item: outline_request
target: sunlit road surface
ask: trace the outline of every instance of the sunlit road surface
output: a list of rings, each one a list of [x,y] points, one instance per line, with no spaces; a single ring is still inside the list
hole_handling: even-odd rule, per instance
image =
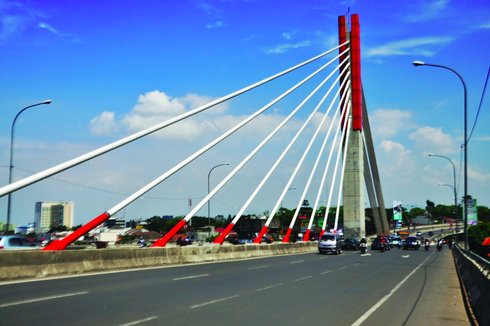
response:
[[[470,325],[466,315],[451,253],[446,247],[438,253],[433,245],[429,252],[394,248],[383,253],[369,250],[364,256],[358,252],[344,251],[342,255],[321,255],[313,253],[247,260],[128,271],[30,282],[0,284],[0,324],[5,325],[231,325],[420,325]]]

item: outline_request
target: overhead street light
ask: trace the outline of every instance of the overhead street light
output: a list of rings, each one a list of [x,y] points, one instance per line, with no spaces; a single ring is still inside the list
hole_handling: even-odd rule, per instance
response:
[[[291,187],[287,189],[288,191],[291,190],[295,190],[298,188],[294,187]],[[283,200],[281,200],[281,208],[283,208]]]
[[[227,162],[225,163],[216,165],[210,169],[209,173],[208,174],[208,196],[210,192],[210,176],[212,171],[216,168],[222,166],[228,165],[231,163]],[[210,224],[210,203],[211,199],[209,199],[208,202],[208,239],[210,236],[211,231]]]
[[[453,189],[454,197],[455,221],[456,219],[456,230],[458,230],[458,216],[457,211],[458,213],[457,206],[457,196],[456,177],[456,169],[454,164],[451,159],[445,156],[431,153],[428,153],[428,156],[440,157],[445,159],[449,161],[452,165],[453,169],[453,186],[446,184],[439,183],[438,185],[441,186],[448,186],[452,188]]]
[[[14,131],[15,123],[20,114],[26,110],[32,107],[33,107],[46,104],[49,104],[53,101],[49,100],[45,100],[45,101],[32,105],[26,107],[19,111],[15,117],[12,124],[11,129],[10,153],[9,176],[9,184],[11,184],[12,180],[13,161],[14,135]],[[10,224],[11,206],[11,195],[9,192],[8,196],[7,207],[7,215],[6,228],[5,233],[8,234]]]
[[[464,141],[463,145],[464,149],[464,194],[463,203],[465,211],[464,218],[464,236],[465,250],[468,250],[467,227],[468,228],[467,218],[468,212],[468,207],[467,203],[468,197],[467,166],[467,157],[468,153],[467,146],[468,148],[467,127],[467,90],[466,85],[462,77],[458,72],[451,68],[446,66],[433,64],[429,64],[421,61],[414,61],[413,64],[415,67],[420,66],[426,66],[446,69],[451,71],[457,75],[461,81],[463,85],[464,91]]]

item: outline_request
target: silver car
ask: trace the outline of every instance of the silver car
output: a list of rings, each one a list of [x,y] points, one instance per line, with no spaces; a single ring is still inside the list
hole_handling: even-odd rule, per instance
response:
[[[40,247],[39,247],[24,237],[13,235],[4,236],[6,235],[0,235],[0,250],[5,250],[3,249],[12,250],[17,250],[36,249],[40,249]]]
[[[332,252],[336,254],[341,254],[342,252],[342,241],[340,235],[337,233],[324,233],[318,243],[318,249],[320,254],[330,252]]]

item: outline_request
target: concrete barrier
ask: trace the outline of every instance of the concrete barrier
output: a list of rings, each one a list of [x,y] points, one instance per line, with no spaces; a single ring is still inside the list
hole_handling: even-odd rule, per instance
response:
[[[458,246],[454,246],[452,251],[455,258],[457,268],[464,284],[465,291],[468,295],[469,303],[475,319],[479,325],[490,325],[490,262],[477,255],[463,249]]]
[[[180,264],[242,259],[287,254],[312,252],[317,250],[317,242],[296,243],[255,244],[239,245],[212,245],[156,248],[136,248],[94,249],[54,251],[15,250],[9,251],[5,250],[0,253],[0,281],[36,278],[43,278],[53,276],[69,275],[93,272]]]

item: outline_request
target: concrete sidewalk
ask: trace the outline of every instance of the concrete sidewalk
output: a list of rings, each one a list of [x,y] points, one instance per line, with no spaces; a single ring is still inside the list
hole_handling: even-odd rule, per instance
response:
[[[432,283],[432,286],[427,286],[432,290],[423,292],[420,299],[421,304],[417,305],[411,317],[406,325],[467,325],[471,325],[464,303],[457,270],[454,261],[453,255],[446,245],[441,252],[437,252],[438,258],[426,267],[429,276],[427,281]]]

